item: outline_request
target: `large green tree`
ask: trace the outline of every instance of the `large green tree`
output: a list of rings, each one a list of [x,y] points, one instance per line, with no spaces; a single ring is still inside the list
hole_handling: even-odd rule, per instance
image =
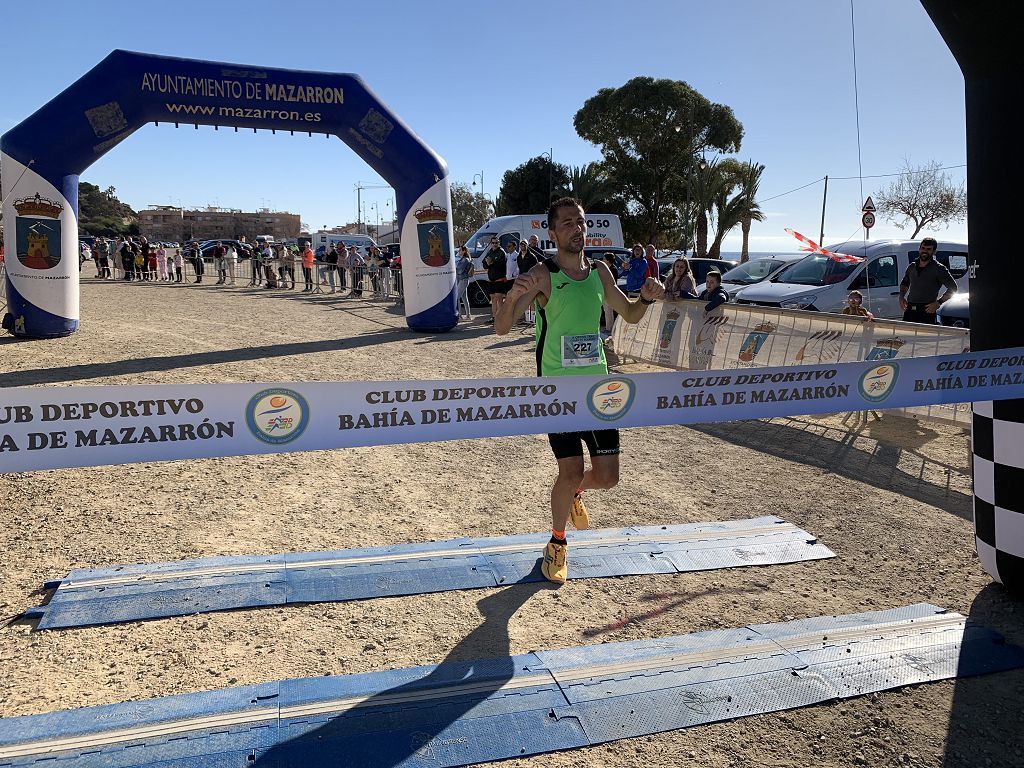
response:
[[[726,153],[739,151],[744,129],[728,106],[713,103],[683,81],[637,77],[618,88],[605,88],[586,101],[574,118],[574,126],[581,137],[600,147],[605,169],[636,218],[646,223],[646,240],[655,240],[660,229],[677,227],[686,195],[686,187],[694,161],[706,148]]]
[[[79,234],[110,236],[138,234],[138,222],[137,213],[117,198],[115,188],[111,186],[104,190],[93,184],[86,182],[79,182]]]
[[[462,182],[453,182],[451,186],[451,199],[455,241],[457,245],[461,245],[484,224],[493,214],[492,204],[482,194],[473,191],[470,185]]]
[[[504,173],[496,205],[497,215],[546,213],[552,198],[564,194],[570,185],[570,174],[567,165],[552,162],[545,156],[538,156],[528,160],[519,166]]]

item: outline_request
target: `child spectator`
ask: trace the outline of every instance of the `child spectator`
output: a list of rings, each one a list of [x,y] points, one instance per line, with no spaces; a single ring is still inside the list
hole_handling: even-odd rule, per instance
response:
[[[697,298],[701,301],[708,301],[704,312],[710,312],[729,300],[729,295],[721,286],[721,273],[716,270],[710,270],[706,276],[706,287]]]
[[[862,306],[863,296],[859,291],[853,290],[848,294],[847,301],[847,306],[843,309],[842,314],[849,315],[864,317],[869,321],[874,321],[874,315],[867,310]]]

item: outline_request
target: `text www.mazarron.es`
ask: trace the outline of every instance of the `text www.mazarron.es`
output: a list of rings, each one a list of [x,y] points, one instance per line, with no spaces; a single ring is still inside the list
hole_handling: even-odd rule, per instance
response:
[[[212,106],[206,105],[165,103],[168,112],[173,114],[209,117],[244,118],[266,120],[277,120],[307,122],[321,122],[321,112],[300,112],[296,110],[286,110],[245,107]]]

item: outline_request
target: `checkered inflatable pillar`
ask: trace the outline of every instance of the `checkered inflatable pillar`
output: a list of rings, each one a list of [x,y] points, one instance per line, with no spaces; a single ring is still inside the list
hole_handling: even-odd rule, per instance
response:
[[[1019,91],[1019,38],[1024,19],[1024,4],[988,0],[966,3],[961,0],[920,0],[962,70],[965,83],[968,224],[970,245],[971,350],[981,351],[1024,346],[1024,325],[1019,318],[1020,305],[1017,249],[1007,246],[1007,226],[1019,220],[1024,204],[1024,187],[1018,181],[1024,174],[1024,153],[1005,150],[1019,143],[1019,126],[1007,116],[1007,93]],[[975,403],[972,432],[976,547],[982,565],[994,578],[1016,592],[1024,593],[1024,399],[1020,400]]]
[[[974,516],[977,552],[982,565],[993,578],[1016,591],[1024,591],[1024,399],[974,403],[972,438],[974,489]]]

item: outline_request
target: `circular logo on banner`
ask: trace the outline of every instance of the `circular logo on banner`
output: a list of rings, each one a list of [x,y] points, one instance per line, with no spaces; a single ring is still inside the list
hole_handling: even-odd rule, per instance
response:
[[[860,395],[868,402],[877,403],[885,400],[891,393],[898,379],[899,368],[896,363],[887,363],[869,369],[861,375],[858,386]]]
[[[628,379],[616,378],[603,380],[595,385],[589,390],[586,403],[590,411],[600,419],[610,421],[617,420],[627,413],[633,402],[635,395],[635,384]]]
[[[309,405],[302,395],[292,390],[283,388],[273,388],[259,391],[249,401],[246,408],[246,423],[251,433],[259,440],[266,443],[276,445],[288,443],[296,439],[304,432],[309,420]]]

